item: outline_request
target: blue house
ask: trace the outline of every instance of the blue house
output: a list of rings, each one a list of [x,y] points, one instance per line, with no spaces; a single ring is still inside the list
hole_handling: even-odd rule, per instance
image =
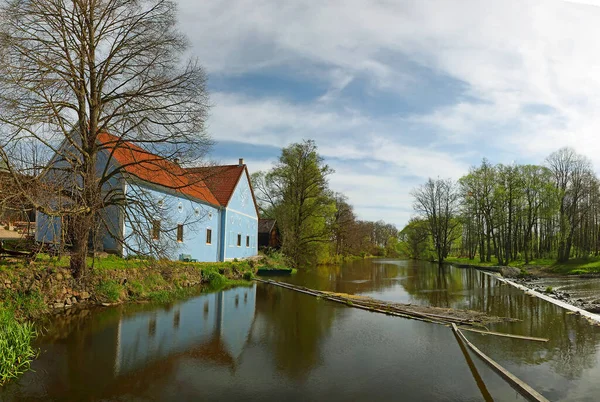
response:
[[[213,262],[247,258],[257,254],[258,222],[258,210],[247,168],[242,159],[236,165],[184,168],[174,161],[159,157],[132,143],[123,141],[109,134],[100,134],[97,140],[103,145],[98,160],[97,173],[105,175],[111,169],[119,172],[108,179],[102,189],[105,194],[118,194],[127,201],[121,205],[108,205],[101,213],[101,224],[94,240],[94,249],[124,256],[158,254],[173,259]],[[38,212],[36,223],[36,241],[46,243],[68,243],[68,218],[48,216]],[[50,163],[61,164],[56,160]]]

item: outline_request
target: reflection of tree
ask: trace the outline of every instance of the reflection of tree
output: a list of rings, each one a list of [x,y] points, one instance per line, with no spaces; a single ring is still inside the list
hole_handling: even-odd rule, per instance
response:
[[[318,266],[301,270],[295,275],[282,279],[288,282],[308,287],[313,289],[331,291],[353,294],[378,291],[392,288],[398,284],[393,279],[406,274],[406,261],[390,261],[366,260],[359,260],[344,265]]]
[[[464,298],[464,290],[468,283],[469,279],[469,275],[465,275],[468,270],[459,270],[449,266],[436,264],[422,263],[426,266],[412,265],[408,271],[409,275],[402,279],[401,283],[405,290],[415,299],[436,307],[454,307],[454,305]]]
[[[321,362],[320,346],[325,337],[327,337],[335,316],[336,305],[325,305],[325,302],[310,296],[273,286],[259,284],[257,287],[256,312],[260,320],[265,322],[264,333],[252,335],[255,337],[267,340],[271,343],[277,368],[289,377],[296,379],[305,378],[312,369]]]

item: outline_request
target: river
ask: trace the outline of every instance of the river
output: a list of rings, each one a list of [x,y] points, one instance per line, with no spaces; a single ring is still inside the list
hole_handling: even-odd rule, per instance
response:
[[[41,356],[31,365],[34,370],[0,391],[1,401],[69,400],[76,401],[166,401],[229,400],[342,401],[354,400],[449,401],[480,401],[487,392],[497,401],[520,401],[524,399],[478,359],[472,357],[483,383],[477,383],[451,330],[443,326],[363,311],[269,285],[256,284],[214,293],[204,293],[184,301],[161,306],[145,304],[79,311],[55,318],[37,342]],[[477,270],[442,267],[424,262],[387,260],[364,260],[333,267],[316,267],[279,279],[317,289],[365,295],[384,300],[478,310],[495,315],[519,318],[520,322],[495,324],[491,329],[518,334],[550,338],[548,344],[467,333],[467,337],[478,347],[550,400],[596,401],[600,392],[600,328],[554,305],[527,295]]]

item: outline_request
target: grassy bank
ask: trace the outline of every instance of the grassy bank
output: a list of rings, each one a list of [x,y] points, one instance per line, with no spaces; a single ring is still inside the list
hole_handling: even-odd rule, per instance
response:
[[[518,268],[530,273],[537,273],[559,275],[575,275],[600,274],[600,258],[590,258],[584,259],[572,259],[564,263],[560,263],[551,259],[539,259],[531,260],[527,265],[523,260],[511,261],[508,265]],[[447,257],[446,262],[453,264],[466,264],[476,266],[493,266],[498,265],[497,261],[481,263],[478,258],[471,260],[467,258]]]
[[[3,302],[0,302],[0,387],[9,381],[17,377],[30,369],[31,362],[37,355],[37,351],[31,346],[32,342],[37,335],[34,323],[26,320],[25,315],[31,316],[37,314],[34,309],[39,308],[41,299],[38,295],[27,297],[17,293],[13,299],[2,298]]]

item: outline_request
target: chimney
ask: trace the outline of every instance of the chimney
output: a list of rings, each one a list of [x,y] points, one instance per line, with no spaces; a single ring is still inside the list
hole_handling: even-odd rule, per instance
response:
[[[244,164],[244,160],[243,158],[239,158],[239,166],[243,166]]]

